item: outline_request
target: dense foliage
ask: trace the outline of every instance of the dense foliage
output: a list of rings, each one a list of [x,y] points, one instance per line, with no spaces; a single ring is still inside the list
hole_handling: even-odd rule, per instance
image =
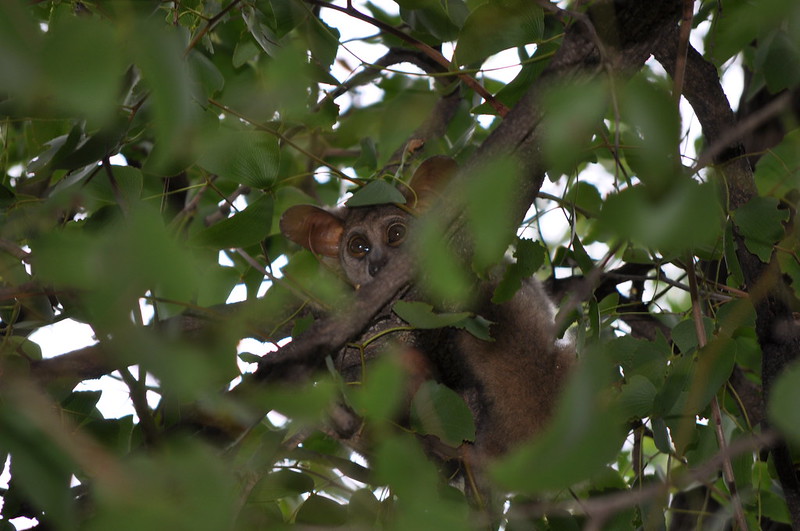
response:
[[[800,443],[800,370],[790,363],[800,347],[792,312],[800,295],[800,247],[794,217],[800,182],[800,5],[794,0],[670,2],[590,2],[592,8],[527,0],[407,0],[348,3],[319,0],[8,0],[0,4],[0,463],[7,463],[0,530],[36,521],[48,529],[276,529],[294,524],[398,529],[522,529],[633,528],[800,525],[800,493],[791,455]],[[448,483],[446,464],[425,454],[423,440],[455,449],[475,431],[461,399],[431,382],[411,399],[410,424],[397,425],[405,399],[404,373],[389,351],[367,366],[361,385],[345,385],[324,360],[346,343],[362,351],[373,339],[359,334],[392,293],[372,284],[354,293],[336,274],[280,235],[278,219],[295,203],[337,204],[350,192],[367,204],[395,198],[393,184],[435,153],[453,156],[466,170],[444,198],[459,209],[452,215],[455,246],[441,245],[442,227],[434,223],[421,227],[418,259],[433,300],[451,300],[505,256],[513,263],[497,297],[512,294],[520,276],[538,272],[560,305],[559,324],[576,343],[580,362],[547,434],[488,466],[482,481],[510,501],[493,512],[471,506],[458,482]],[[411,300],[395,308],[413,328],[461,324],[465,315],[438,313]],[[70,352],[63,324],[88,324],[94,344]],[[58,356],[42,359],[43,331],[53,324]],[[340,428],[344,421],[365,437],[356,454]],[[123,417],[102,405],[122,386]]]

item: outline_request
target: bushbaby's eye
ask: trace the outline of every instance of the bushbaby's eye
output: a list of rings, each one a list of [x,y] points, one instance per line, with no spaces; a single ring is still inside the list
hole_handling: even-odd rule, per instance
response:
[[[397,246],[401,244],[404,240],[406,235],[406,227],[403,223],[397,222],[390,225],[387,230],[387,241],[388,245],[393,246]]]
[[[363,258],[370,250],[370,244],[363,236],[357,235],[350,238],[347,248],[349,254],[354,257],[359,258]]]

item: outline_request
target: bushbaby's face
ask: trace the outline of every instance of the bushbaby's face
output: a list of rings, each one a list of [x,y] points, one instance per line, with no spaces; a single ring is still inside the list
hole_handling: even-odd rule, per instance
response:
[[[339,253],[341,264],[348,279],[356,287],[366,284],[395,257],[406,238],[411,216],[396,205],[381,205],[377,206],[350,208],[344,221],[344,228],[339,245]]]

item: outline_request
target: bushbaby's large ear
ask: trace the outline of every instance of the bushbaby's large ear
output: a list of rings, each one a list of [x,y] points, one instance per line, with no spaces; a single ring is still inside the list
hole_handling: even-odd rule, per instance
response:
[[[343,230],[343,221],[332,213],[312,205],[295,205],[285,211],[280,220],[280,230],[287,238],[317,254],[333,257],[337,257],[339,253],[339,245]]]
[[[458,172],[458,165],[452,158],[442,155],[438,155],[426,159],[416,170],[408,184],[408,189],[404,189],[403,193],[409,206],[419,211],[424,211],[437,199],[448,182]]]

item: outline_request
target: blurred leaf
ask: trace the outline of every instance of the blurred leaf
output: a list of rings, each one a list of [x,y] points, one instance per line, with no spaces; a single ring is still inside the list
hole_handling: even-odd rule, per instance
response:
[[[565,488],[591,476],[604,467],[620,449],[626,434],[624,414],[619,405],[610,395],[610,378],[613,373],[613,367],[602,350],[594,349],[583,356],[581,362],[572,375],[558,403],[550,426],[534,440],[499,460],[490,470],[493,477],[506,488],[528,493]],[[536,474],[529,473],[533,466],[538,470]]]
[[[502,159],[483,164],[478,170],[468,176],[466,184],[466,205],[468,226],[474,238],[474,247],[473,264],[476,271],[483,272],[492,265],[500,262],[505,252],[515,236],[514,220],[506,214],[514,208],[517,197],[516,193],[518,182],[517,168],[510,159]]]
[[[484,3],[471,12],[459,34],[455,55],[458,66],[483,61],[489,56],[508,48],[520,46],[538,41],[542,38],[544,27],[544,13],[541,7],[519,0],[500,0],[502,1]]]
[[[373,180],[355,192],[345,205],[348,207],[357,207],[392,203],[397,204],[406,204],[406,199],[398,189],[390,184],[382,180]]]
[[[653,417],[651,420],[651,425],[653,433],[653,439],[656,447],[661,453],[668,454],[672,453],[672,448],[670,436],[667,426],[662,417]]]
[[[91,391],[89,392],[72,392],[61,404],[63,413],[70,417],[73,423],[78,426],[89,418],[99,418],[100,414],[96,407],[102,393],[99,391]]]
[[[219,70],[209,58],[195,50],[188,56],[192,74],[192,79],[197,81],[197,97],[199,102],[204,103],[206,99],[214,96],[223,89],[225,82],[225,78]]]
[[[301,423],[310,423],[314,425],[319,422],[323,412],[327,410],[337,394],[337,386],[325,378],[311,384],[302,386],[274,386],[264,393],[263,402],[271,409]]]
[[[46,73],[48,86],[41,87],[42,91],[56,98],[60,104],[80,115],[88,116],[92,124],[102,124],[114,115],[123,72],[122,52],[112,26],[104,20],[82,17],[63,16],[54,18],[48,30],[44,49],[40,52],[43,60],[41,66]]]
[[[390,486],[393,495],[404,502],[395,506],[397,510],[393,512],[393,523],[396,529],[467,529],[469,525],[469,514],[463,501],[440,496],[439,481],[435,467],[425,455],[413,437],[406,435],[397,435],[383,440],[375,453],[374,462],[375,479],[378,483]]]
[[[350,521],[364,525],[368,527],[372,527],[376,525],[379,516],[381,512],[381,504],[370,489],[366,488],[362,488],[355,491],[351,496],[347,507]]]
[[[148,159],[144,169],[149,172],[166,175],[176,174],[193,158],[191,129],[201,109],[191,100],[192,78],[188,63],[184,57],[187,36],[175,28],[158,24],[153,20],[146,22],[140,20],[135,30],[140,37],[133,41],[131,51],[146,83],[150,90],[149,96],[146,103],[152,108],[153,129],[156,139],[153,151]]]
[[[672,338],[681,353],[687,354],[698,347],[699,343],[696,326],[693,319],[684,319],[675,326],[672,331]],[[714,324],[712,320],[703,316],[703,324],[705,331],[706,338],[710,338],[713,332]]]
[[[495,99],[510,108],[515,105],[544,70],[548,64],[549,59],[559,47],[560,41],[551,41],[537,44],[535,53],[527,62],[523,63],[517,76],[510,82],[504,85],[495,95]],[[496,110],[489,104],[485,102],[471,109],[474,114],[497,114]],[[491,71],[486,73],[491,75]]]
[[[416,255],[418,257],[420,269],[427,273],[419,280],[428,293],[441,300],[456,301],[462,300],[471,291],[471,282],[469,276],[447,244],[441,228],[435,219],[430,219],[418,226],[415,244],[417,248]]]
[[[602,206],[602,199],[600,193],[594,185],[584,181],[577,181],[567,191],[565,198],[578,208],[577,213],[586,215],[590,217],[594,217],[598,215]]]
[[[302,472],[286,469],[280,469],[264,476],[259,480],[253,488],[248,499],[248,503],[262,503],[268,501],[272,501],[287,497],[294,496],[314,491],[314,479],[309,475]]]
[[[736,356],[736,342],[728,338],[713,337],[708,344],[698,352],[698,358],[693,377],[691,400],[687,405],[689,411],[701,411],[709,404],[711,400],[726,383],[730,377],[734,367]]]
[[[271,219],[274,205],[271,197],[265,195],[258,198],[243,210],[204,229],[194,235],[192,239],[194,243],[216,249],[242,248],[258,243],[266,238],[269,227],[268,223]]]
[[[303,524],[331,526],[338,526],[347,523],[347,508],[331,499],[319,495],[313,494],[303,502],[299,508],[295,517],[295,522]]]
[[[97,501],[95,511],[85,529],[93,531],[112,529],[123,531],[164,528],[209,531],[228,528],[233,520],[237,489],[231,472],[221,458],[210,450],[196,443],[181,443],[160,450],[149,456],[140,455],[130,464],[129,477],[132,484],[128,489],[118,489],[117,493],[94,488],[93,499]]]
[[[348,396],[350,401],[359,415],[376,422],[394,421],[396,413],[406,393],[406,376],[401,366],[390,354],[391,350],[377,360],[367,366],[361,385],[348,389]]]
[[[106,204],[118,204],[118,197],[128,204],[139,199],[143,189],[143,176],[140,170],[129,166],[120,166],[110,165],[107,169],[103,169],[83,187],[87,195]],[[115,192],[111,180],[107,173],[111,171],[119,196]]]
[[[422,40],[434,43],[455,40],[458,34],[459,24],[455,23],[460,19],[459,13],[463,11],[463,1],[459,0],[403,0],[397,4],[401,5],[400,13],[401,17],[414,31],[419,33]]]
[[[621,388],[620,404],[627,417],[632,418],[642,418],[647,417],[652,409],[653,402],[657,393],[657,389],[649,379],[635,373],[631,378],[626,378],[626,382]]]
[[[571,174],[576,166],[590,155],[590,144],[592,133],[602,122],[609,98],[607,86],[600,82],[585,82],[583,83],[572,83],[550,88],[543,98],[543,104],[548,110],[543,119],[543,130],[548,132],[543,137],[542,147],[548,166],[548,173],[552,176],[558,176],[562,174]]]
[[[308,40],[309,49],[312,55],[320,64],[327,71],[333,63],[336,57],[339,45],[339,40],[340,34],[338,30],[328,25],[320,19],[316,17],[308,17],[306,20],[305,32]]]
[[[452,390],[436,382],[426,381],[419,388],[412,399],[411,408],[411,419],[412,427],[419,433],[426,435],[435,435],[443,442],[455,448],[459,446],[466,441],[475,441],[475,425],[471,412],[462,398]]]
[[[787,133],[780,144],[769,150],[757,161],[754,178],[761,196],[769,196],[774,194],[778,197],[782,197],[788,190],[800,187],[800,129],[796,129]]]
[[[493,303],[498,304],[510,300],[521,286],[523,281],[533,275],[543,264],[546,251],[543,245],[539,242],[532,240],[520,238],[517,242],[514,254],[516,261],[512,264],[506,266],[505,273],[501,281],[498,285],[492,299]]]
[[[262,12],[254,8],[253,5],[245,5],[242,9],[242,16],[246,23],[248,30],[254,39],[258,44],[268,55],[272,55],[280,49],[282,36],[292,28],[285,28],[285,20],[282,18],[277,21],[284,25],[281,29],[280,34],[271,28],[268,20]],[[276,5],[281,6],[280,1]]]
[[[403,146],[407,140],[417,128],[422,123],[431,115],[438,98],[436,94],[426,88],[424,91],[419,89],[415,90],[406,89],[387,101],[379,107],[379,116],[393,116],[391,121],[379,118],[376,124],[377,128],[378,145],[382,154],[381,163],[385,163],[391,152]]]
[[[12,485],[20,490],[26,501],[47,514],[47,521],[54,525],[56,529],[70,530],[76,528],[78,514],[70,487],[70,478],[75,471],[75,465],[62,448],[54,441],[35,427],[35,423],[25,416],[31,412],[10,409],[9,402],[5,400],[5,404],[0,403],[0,451],[9,452],[13,457],[11,465]]]
[[[800,444],[800,410],[797,406],[800,401],[800,364],[794,363],[784,369],[773,386],[767,407],[767,412],[771,423],[795,444]]]
[[[626,86],[623,94],[619,96],[621,116],[631,128],[631,133],[624,136],[626,160],[644,185],[649,197],[656,199],[663,197],[676,188],[685,189],[686,179],[680,174],[681,166],[676,158],[679,151],[679,143],[681,139],[681,125],[680,114],[674,111],[674,104],[671,93],[665,85],[652,82],[641,77],[636,77]]]
[[[416,328],[425,329],[431,329],[452,326],[470,316],[470,312],[450,313],[434,313],[431,305],[423,302],[398,300],[393,306],[393,311],[410,325]]]
[[[352,293],[343,280],[319,262],[316,256],[309,251],[301,250],[293,255],[283,270],[284,274],[298,287],[311,298],[330,306],[337,306],[343,304]]]
[[[778,200],[770,197],[754,197],[744,205],[735,210],[732,214],[735,222],[745,239],[745,244],[748,250],[759,257],[764,263],[769,261],[775,244],[783,237],[785,230],[783,224],[788,218],[789,214],[787,210],[778,209]]]
[[[258,47],[250,40],[240,40],[237,44],[232,57],[232,63],[234,67],[238,68],[248,62],[257,58],[260,52]]]
[[[198,164],[210,172],[219,176],[224,179],[261,189],[268,189],[273,186],[279,169],[280,159],[280,151],[277,140],[272,136],[262,132],[252,131],[224,131],[217,135],[207,146],[205,151],[199,159]]]
[[[309,17],[309,11],[291,0],[271,0],[269,2],[274,20],[275,31],[279,37],[283,37],[293,29],[297,27],[301,22]]]
[[[756,41],[771,27],[790,18],[792,13],[796,8],[796,3],[792,0],[764,0],[755,4],[748,2],[738,2],[732,3],[725,16],[718,19],[720,25],[711,33],[714,64],[721,65],[731,57],[743,48]]]
[[[723,218],[717,192],[713,184],[699,184],[684,179],[681,184],[673,185],[669,193],[658,199],[651,199],[643,186],[634,186],[608,196],[598,219],[598,227],[606,236],[630,239],[636,243],[668,253],[677,253],[713,245],[722,232]]]

